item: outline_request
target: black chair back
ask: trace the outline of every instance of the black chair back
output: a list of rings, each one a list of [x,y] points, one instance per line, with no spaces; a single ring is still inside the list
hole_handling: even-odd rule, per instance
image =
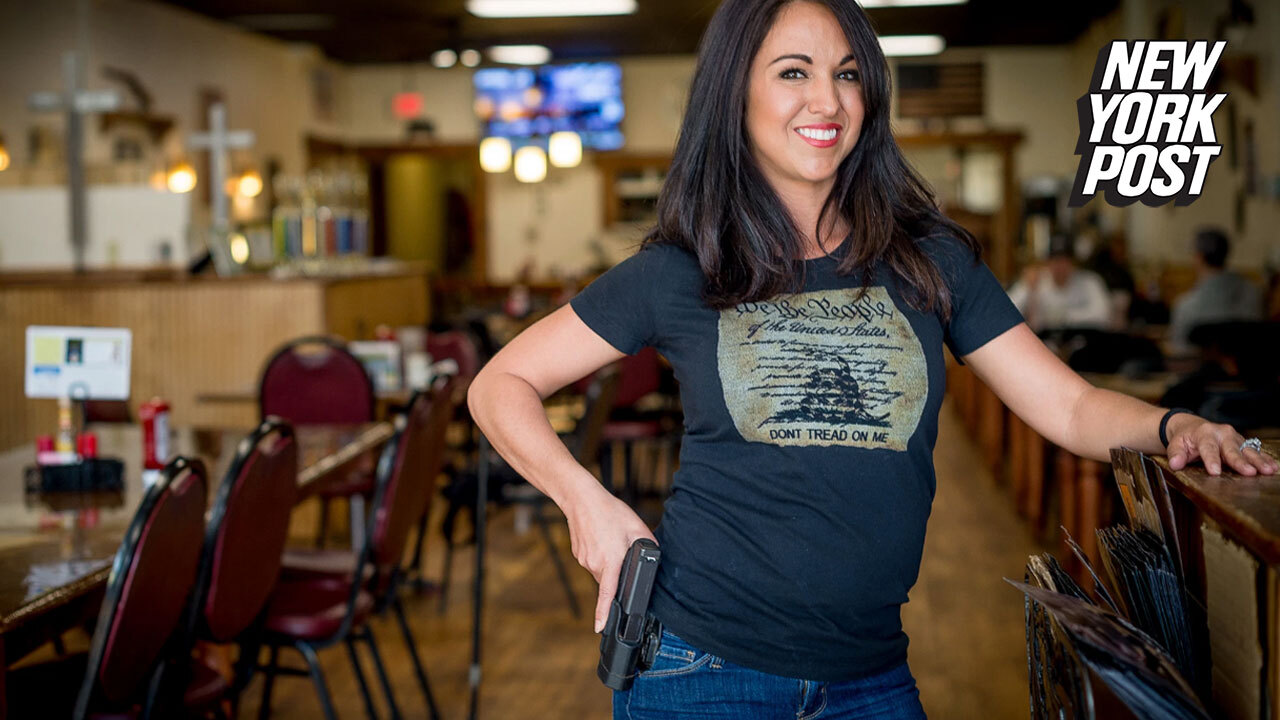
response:
[[[1077,372],[1120,373],[1133,376],[1162,371],[1165,367],[1163,356],[1157,343],[1149,338],[1125,333],[1088,329],[1078,329],[1064,332],[1060,335],[1061,345],[1066,352],[1066,363]]]

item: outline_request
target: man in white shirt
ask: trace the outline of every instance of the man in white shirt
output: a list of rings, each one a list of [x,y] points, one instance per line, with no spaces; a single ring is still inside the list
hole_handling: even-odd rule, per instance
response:
[[[1096,273],[1076,267],[1070,236],[1056,234],[1050,241],[1049,256],[1045,264],[1028,267],[1020,278],[1009,291],[1010,298],[1022,313],[1029,326],[1036,332],[1048,329],[1071,328],[1090,328],[1107,329],[1111,323],[1111,301],[1104,281]]]

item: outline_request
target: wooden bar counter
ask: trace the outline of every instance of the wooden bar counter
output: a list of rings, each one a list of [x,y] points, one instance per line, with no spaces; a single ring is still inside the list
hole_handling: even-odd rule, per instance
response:
[[[393,271],[357,276],[274,279],[258,274],[225,279],[210,276],[192,277],[170,271],[0,274],[0,397],[6,398],[6,409],[0,416],[0,447],[14,447],[56,430],[56,404],[50,400],[26,400],[23,391],[25,328],[29,325],[55,325],[128,327],[133,334],[130,410],[155,395],[169,401],[175,424],[243,428],[256,422],[256,406],[197,402],[199,394],[239,391],[256,383],[263,364],[273,350],[290,339],[309,334],[332,334],[351,340],[371,338],[376,325],[424,325],[429,316],[426,270],[410,264]]]
[[[1172,471],[1165,456],[1151,457],[1171,491],[1173,509],[1179,531],[1187,589],[1205,615],[1212,668],[1211,687],[1213,700],[1223,716],[1232,720],[1258,720],[1280,716],[1280,475],[1246,477],[1227,472],[1220,476],[1210,476],[1199,462],[1179,471]],[[1264,439],[1264,452],[1280,458],[1280,439]]]

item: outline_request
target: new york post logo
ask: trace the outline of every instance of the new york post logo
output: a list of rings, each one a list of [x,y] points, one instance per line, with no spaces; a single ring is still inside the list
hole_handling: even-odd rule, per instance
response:
[[[1114,41],[1099,52],[1089,92],[1077,101],[1080,133],[1075,152],[1081,159],[1068,205],[1080,207],[1101,190],[1109,204],[1122,207],[1138,201],[1153,208],[1173,201],[1176,207],[1188,205],[1201,195],[1208,166],[1221,153],[1211,116],[1228,94],[1205,92],[1226,42],[1190,41]]]

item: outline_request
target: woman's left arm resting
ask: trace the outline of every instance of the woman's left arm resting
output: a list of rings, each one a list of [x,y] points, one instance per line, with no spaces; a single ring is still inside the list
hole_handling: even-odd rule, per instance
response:
[[[964,357],[965,364],[1015,413],[1042,436],[1076,455],[1109,463],[1111,448],[1125,446],[1150,454],[1168,453],[1171,467],[1178,469],[1199,458],[1211,474],[1220,474],[1223,462],[1240,475],[1275,474],[1280,468],[1275,459],[1251,449],[1240,450],[1243,437],[1230,426],[1210,422],[1189,413],[1174,414],[1165,428],[1169,443],[1167,448],[1161,445],[1158,429],[1165,410],[1124,394],[1093,387],[1045,347],[1024,322],[1019,324]]]

